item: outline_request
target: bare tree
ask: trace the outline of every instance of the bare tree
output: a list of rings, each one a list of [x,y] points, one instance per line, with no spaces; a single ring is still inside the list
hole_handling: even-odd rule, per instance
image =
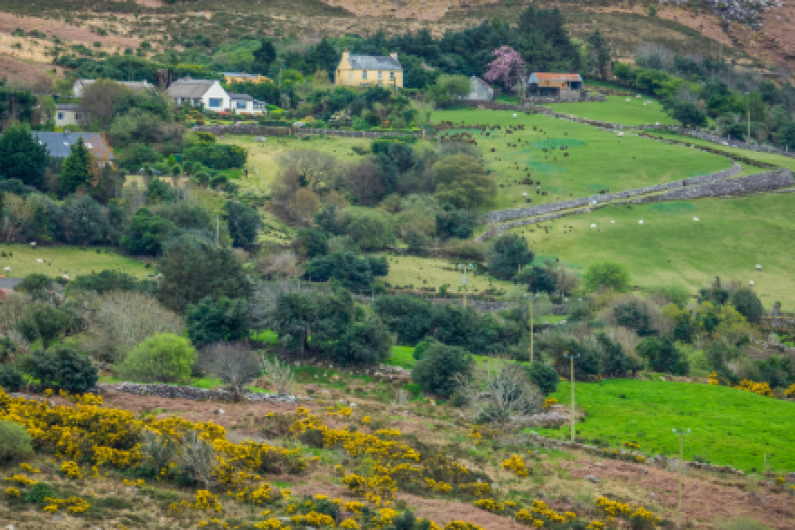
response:
[[[295,278],[303,274],[297,262],[297,257],[293,251],[284,251],[284,252],[268,254],[258,258],[256,262],[256,266],[259,271],[266,279],[270,280]]]
[[[492,363],[476,368],[471,377],[467,379],[459,377],[459,393],[469,397],[469,407],[475,421],[505,425],[510,422],[512,417],[536,413],[541,410],[543,402],[543,396],[540,392],[531,382],[523,367],[510,363]]]
[[[270,356],[263,352],[260,357],[260,365],[263,379],[275,390],[278,395],[289,395],[295,383],[293,368],[288,363],[280,361],[276,356]]]
[[[180,316],[164,307],[154,298],[145,294],[125,291],[108,293],[98,297],[94,311],[89,314],[87,332],[81,345],[84,350],[95,357],[110,362],[120,361],[126,353],[148,338],[159,333],[181,334],[184,329],[184,321]]]
[[[249,382],[259,374],[259,364],[256,354],[243,342],[220,342],[209,346],[202,351],[199,360],[199,365],[208,372],[222,380],[234,394],[235,400],[242,400],[244,385]]]
[[[362,160],[347,164],[343,173],[342,181],[344,185],[358,200],[359,204],[366,206],[371,206],[376,204],[383,198],[385,190],[383,183],[381,172],[370,160]]]
[[[85,118],[86,123],[91,120],[96,120],[101,130],[105,130],[109,127],[113,117],[113,110],[116,102],[125,95],[131,93],[130,89],[121,83],[107,79],[99,79],[84,88],[84,92],[80,106],[80,110]]]
[[[309,222],[320,207],[320,198],[315,192],[308,188],[300,188],[291,196],[288,202],[289,212],[294,219]]]
[[[274,314],[279,298],[284,294],[299,292],[301,288],[296,281],[282,280],[281,281],[267,282],[262,283],[256,286],[248,302],[248,318],[252,329],[272,329],[274,322]]]
[[[333,187],[339,175],[341,167],[337,158],[329,154],[309,149],[300,149],[286,152],[277,159],[282,169],[292,168],[298,173],[298,182],[301,187],[310,187],[316,191]]]
[[[176,459],[177,462],[194,480],[203,484],[205,488],[211,487],[216,481],[214,474],[218,458],[211,442],[202,439],[196,431],[191,431],[184,439],[179,455]]]
[[[0,334],[7,335],[15,330],[17,324],[24,316],[27,308],[31,302],[31,298],[26,294],[18,292],[11,292],[6,294],[0,307]]]

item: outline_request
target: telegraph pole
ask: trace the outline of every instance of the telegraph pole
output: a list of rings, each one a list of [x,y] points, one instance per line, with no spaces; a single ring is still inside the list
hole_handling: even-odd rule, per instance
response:
[[[684,435],[690,433],[690,429],[678,429],[674,428],[672,430],[674,434],[678,434],[680,439],[680,443],[678,485],[678,493],[677,516],[677,522],[676,527],[681,529],[681,500],[683,464],[683,445]]]
[[[570,365],[571,389],[571,442],[574,443],[575,439],[575,392],[574,369],[574,360],[579,358],[582,354],[572,355],[568,355],[567,356],[568,352],[564,352],[564,358],[569,359],[571,364]]]

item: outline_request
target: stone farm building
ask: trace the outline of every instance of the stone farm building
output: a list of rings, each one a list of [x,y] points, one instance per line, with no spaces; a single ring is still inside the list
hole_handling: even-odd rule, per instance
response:
[[[350,55],[346,49],[342,54],[341,60],[336,70],[335,84],[343,86],[369,86],[373,85],[397,88],[403,88],[403,69],[399,62],[397,53],[392,53],[388,56],[376,56]]]
[[[582,77],[578,74],[550,73],[533,72],[529,77],[528,82],[528,91],[530,96],[550,97],[562,100],[579,100],[583,85]]]

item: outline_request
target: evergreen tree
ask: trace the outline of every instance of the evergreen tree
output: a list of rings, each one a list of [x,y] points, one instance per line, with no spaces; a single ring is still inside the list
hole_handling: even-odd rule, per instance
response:
[[[70,155],[65,160],[60,176],[59,194],[63,197],[73,193],[83,186],[87,186],[92,176],[92,172],[93,158],[81,137],[71,147]]]
[[[0,138],[0,179],[6,180],[11,179],[17,179],[30,186],[40,187],[42,183],[46,166],[49,162],[49,157],[46,148],[35,140],[23,125],[9,127]]]
[[[267,40],[263,40],[259,49],[253,52],[254,60],[253,69],[255,73],[260,73],[264,74],[268,72],[269,66],[276,58],[276,52],[275,48],[271,42]]]
[[[588,53],[589,66],[591,70],[596,72],[600,79],[605,80],[608,78],[611,55],[611,50],[608,41],[604,39],[597,28],[588,38],[587,41],[589,46]]]

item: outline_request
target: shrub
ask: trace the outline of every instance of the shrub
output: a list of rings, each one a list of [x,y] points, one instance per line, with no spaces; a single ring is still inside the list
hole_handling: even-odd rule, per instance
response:
[[[609,288],[619,292],[626,292],[630,290],[631,277],[628,270],[624,265],[614,262],[604,262],[590,265],[586,271],[584,277],[585,288],[591,291],[595,291],[601,287]]]
[[[625,327],[634,331],[641,337],[658,334],[658,330],[654,328],[652,321],[652,317],[646,305],[637,300],[629,300],[613,307],[613,317],[617,325]]]
[[[520,268],[532,262],[534,258],[533,252],[529,249],[527,241],[522,237],[515,234],[506,234],[496,239],[493,244],[491,255],[489,262],[489,270],[495,277],[503,279],[508,279],[512,278],[519,272]]]
[[[399,344],[414,345],[429,333],[433,310],[430,303],[418,297],[409,295],[397,295],[395,296],[381,296],[376,299],[374,306],[376,312],[387,326],[391,332],[396,333]]]
[[[205,370],[216,377],[220,378],[223,382],[231,388],[237,398],[242,397],[243,386],[260,373],[259,360],[254,353],[244,342],[218,342],[202,351],[199,364]]]
[[[557,371],[552,367],[541,362],[534,362],[528,367],[526,367],[529,377],[533,384],[537,386],[544,395],[548,395],[556,391],[560,377]]]
[[[731,298],[731,303],[739,313],[743,315],[750,322],[755,323],[759,323],[764,313],[763,306],[756,293],[749,289],[745,288],[741,288],[734,292]]]
[[[412,379],[418,383],[427,391],[443,397],[450,397],[458,387],[457,378],[465,378],[470,376],[474,363],[470,354],[463,348],[445,345],[436,341],[432,341],[412,371]]]
[[[653,337],[642,340],[636,348],[637,352],[647,359],[649,367],[655,371],[679,375],[687,375],[689,372],[689,364],[684,354],[676,348],[673,342],[665,336],[661,339]]]
[[[44,302],[37,302],[28,306],[25,310],[23,316],[16,324],[16,330],[29,342],[34,342],[39,339],[41,339],[43,347],[47,348],[51,342],[59,338],[73,323],[73,319],[71,314],[67,312],[56,308]]]
[[[6,391],[10,391],[14,392],[20,390],[24,383],[24,376],[14,364],[4,364],[0,369],[0,386]]]
[[[32,438],[24,426],[10,421],[4,420],[0,422],[0,463],[4,464],[16,460],[23,458],[32,453]]]
[[[334,352],[337,362],[346,365],[364,365],[381,363],[387,359],[391,353],[392,339],[388,329],[377,315],[367,315],[363,321],[353,323],[335,345]]]
[[[25,495],[24,500],[26,503],[37,504],[44,504],[46,498],[55,498],[56,496],[54,488],[48,482],[40,481],[35,484],[32,487]]]
[[[196,360],[197,354],[191,343],[187,338],[165,333],[161,333],[153,336],[134,348],[119,367],[119,371],[123,376],[146,382],[177,382],[187,379],[190,375],[192,366]]]
[[[63,346],[59,346],[45,354],[39,354],[27,358],[22,364],[21,368],[46,387],[62,389],[69,392],[82,393],[94,387],[98,379],[97,370],[86,357],[80,355],[74,349]]]
[[[214,301],[211,296],[207,296],[194,305],[190,305],[187,309],[185,316],[187,327],[187,334],[191,341],[199,348],[221,341],[234,341],[246,339],[248,333],[248,327],[246,301],[242,299],[232,299],[221,297]]]

